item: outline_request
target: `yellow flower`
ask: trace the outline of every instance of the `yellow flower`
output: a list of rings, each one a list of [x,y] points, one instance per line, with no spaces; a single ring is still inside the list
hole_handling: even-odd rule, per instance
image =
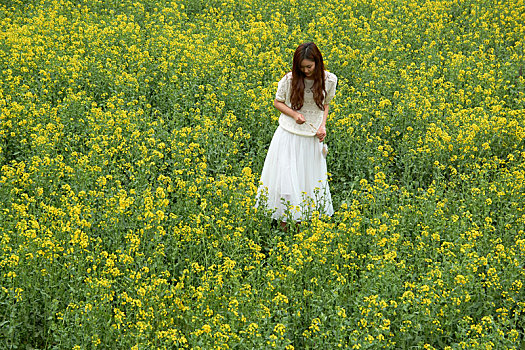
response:
[[[211,332],[211,327],[207,324],[206,324],[202,326],[202,330],[207,334]]]

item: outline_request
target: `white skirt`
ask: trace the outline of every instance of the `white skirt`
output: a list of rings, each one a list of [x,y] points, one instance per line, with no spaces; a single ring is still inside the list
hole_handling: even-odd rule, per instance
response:
[[[272,218],[282,221],[292,220],[297,221],[308,220],[314,211],[331,216],[334,212],[327,177],[327,171],[326,160],[322,153],[323,145],[316,136],[300,136],[287,131],[278,126],[270,144],[262,172],[257,195],[256,207],[264,207],[272,212]]]

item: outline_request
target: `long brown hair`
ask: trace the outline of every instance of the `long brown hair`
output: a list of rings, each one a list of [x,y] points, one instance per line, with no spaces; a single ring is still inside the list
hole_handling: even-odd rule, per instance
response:
[[[290,100],[292,108],[295,110],[301,109],[304,103],[304,92],[305,82],[304,84],[305,75],[301,70],[301,62],[305,59],[307,59],[315,62],[315,68],[313,74],[314,81],[312,89],[315,102],[318,107],[322,110],[324,110],[323,100],[326,95],[325,82],[324,76],[325,72],[323,60],[321,53],[317,46],[312,42],[307,42],[298,46],[294,54],[293,61],[292,74],[291,93]]]

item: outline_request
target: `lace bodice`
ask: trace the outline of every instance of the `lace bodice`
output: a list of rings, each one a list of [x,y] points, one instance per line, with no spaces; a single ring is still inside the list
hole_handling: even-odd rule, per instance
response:
[[[312,90],[313,80],[309,80],[305,79],[304,102],[303,106],[298,112],[305,116],[306,122],[302,124],[297,124],[293,118],[283,113],[279,116],[279,125],[289,132],[304,136],[314,136],[321,124],[323,119],[323,111],[315,103]],[[284,103],[291,108],[291,104],[290,100],[291,90],[292,73],[289,72],[279,81],[276,95],[276,99]],[[325,88],[327,93],[322,104],[329,104],[333,98],[335,94],[337,82],[337,78],[335,74],[325,71]]]

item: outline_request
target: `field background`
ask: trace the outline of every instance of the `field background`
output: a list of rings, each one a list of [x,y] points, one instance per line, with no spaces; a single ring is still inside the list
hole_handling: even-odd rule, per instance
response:
[[[0,349],[268,349],[382,349],[523,349],[525,320],[525,80],[525,1],[459,0],[292,0],[177,0],[170,2],[143,0],[4,1],[0,6]],[[253,209],[255,191],[266,152],[279,116],[272,104],[278,80],[290,69],[292,54],[298,43],[313,40],[321,49],[328,69],[340,78],[328,122],[329,168],[336,215],[307,222],[287,235],[272,227],[264,212]]]

